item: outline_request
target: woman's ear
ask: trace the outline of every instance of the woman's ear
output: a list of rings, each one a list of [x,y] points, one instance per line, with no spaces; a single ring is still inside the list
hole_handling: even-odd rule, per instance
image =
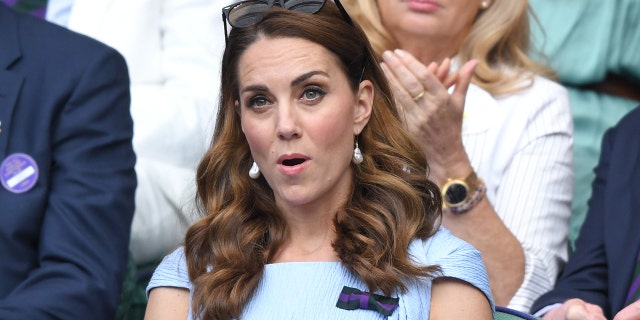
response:
[[[356,106],[354,112],[354,135],[358,135],[362,131],[369,121],[372,110],[374,98],[374,88],[372,83],[368,80],[364,80],[360,83],[357,94]]]

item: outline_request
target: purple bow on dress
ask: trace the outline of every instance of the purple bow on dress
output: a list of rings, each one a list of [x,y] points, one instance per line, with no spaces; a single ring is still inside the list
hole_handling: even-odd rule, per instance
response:
[[[386,316],[390,316],[398,306],[399,298],[393,298],[367,292],[354,288],[344,286],[336,305],[339,308],[347,310],[354,310],[359,309],[376,311]]]

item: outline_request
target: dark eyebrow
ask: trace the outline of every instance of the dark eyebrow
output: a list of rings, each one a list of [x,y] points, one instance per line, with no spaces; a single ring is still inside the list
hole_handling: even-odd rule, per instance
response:
[[[241,94],[245,92],[251,91],[256,92],[267,92],[268,90],[269,89],[265,86],[261,85],[250,85],[250,86],[243,88],[240,92]]]
[[[328,77],[328,73],[327,73],[323,71],[311,71],[304,74],[303,74],[291,81],[291,86],[293,87],[298,85],[314,75],[324,75]],[[240,93],[249,92],[249,91],[254,92],[267,92],[268,90],[267,86],[261,85],[251,85],[242,89]]]
[[[319,75],[318,74],[327,76],[328,78],[328,74],[326,72],[320,71],[310,71],[298,77],[291,82],[291,86],[294,87],[305,81],[307,79],[315,75]]]

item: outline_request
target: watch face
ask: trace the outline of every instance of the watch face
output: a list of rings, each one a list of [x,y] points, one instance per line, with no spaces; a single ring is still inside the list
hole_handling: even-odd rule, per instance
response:
[[[468,189],[464,184],[460,183],[453,183],[448,186],[445,196],[445,201],[453,205],[458,204],[464,201],[467,197],[468,193]]]

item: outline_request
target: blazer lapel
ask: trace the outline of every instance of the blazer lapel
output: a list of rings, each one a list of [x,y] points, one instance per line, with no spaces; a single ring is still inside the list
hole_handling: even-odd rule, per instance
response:
[[[10,71],[10,67],[21,57],[21,53],[18,41],[17,32],[17,22],[14,15],[10,13],[4,5],[0,4],[0,44],[0,161],[2,161],[7,150],[12,116],[23,81],[23,77]]]

